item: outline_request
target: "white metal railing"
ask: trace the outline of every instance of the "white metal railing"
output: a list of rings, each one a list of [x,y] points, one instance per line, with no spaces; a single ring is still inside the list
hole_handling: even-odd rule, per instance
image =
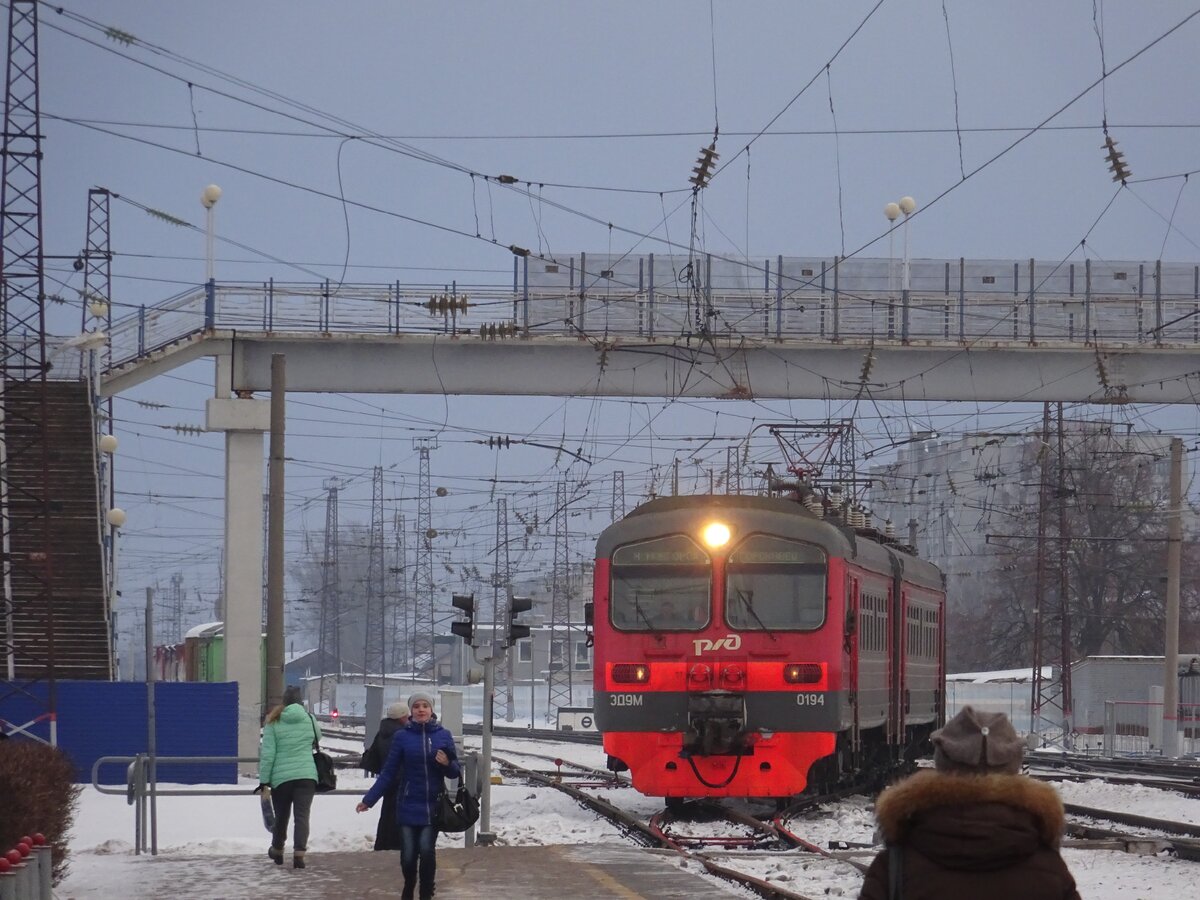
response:
[[[209,283],[112,321],[109,366],[118,366],[210,328],[248,332],[393,333],[473,333],[482,325],[505,323],[529,334],[665,339],[704,332],[715,336],[759,340],[856,340],[1053,345],[1192,345],[1200,343],[1200,266],[1156,263],[1052,264],[1036,262],[941,260],[912,261],[910,291],[889,290],[889,260],[823,260],[780,258],[757,267],[754,279],[726,260],[711,263],[701,290],[684,279],[681,258],[585,258],[570,266],[543,264],[554,273],[515,272],[512,285],[456,285],[439,288],[426,285],[306,283]]]

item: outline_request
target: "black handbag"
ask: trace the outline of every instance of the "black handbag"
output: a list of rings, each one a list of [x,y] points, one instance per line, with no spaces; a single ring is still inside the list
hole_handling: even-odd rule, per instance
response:
[[[327,754],[319,749],[319,737],[316,727],[315,720],[311,720],[314,729],[313,757],[316,768],[317,776],[316,793],[325,793],[335,790],[337,786],[337,777],[332,758]]]
[[[460,783],[456,793],[452,795],[447,791],[443,790],[439,797],[434,822],[437,829],[442,832],[463,832],[473,825],[479,818],[480,810],[478,798],[471,795],[466,786]]]

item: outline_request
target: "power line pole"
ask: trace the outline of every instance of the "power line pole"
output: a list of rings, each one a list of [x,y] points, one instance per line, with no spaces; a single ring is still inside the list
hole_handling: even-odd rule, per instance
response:
[[[176,572],[171,577],[171,591],[170,595],[168,627],[163,632],[161,643],[179,642],[183,640],[184,632],[184,593],[182,588],[183,576],[181,572]]]
[[[1050,443],[1051,411],[1047,401],[1043,409],[1043,424],[1039,446],[1040,466],[1035,587],[1031,729],[1047,742],[1058,743],[1065,749],[1071,749],[1073,741],[1071,672],[1072,650],[1070,604],[1071,600],[1069,566],[1069,525],[1066,506],[1067,497],[1064,422],[1061,405],[1057,405],[1056,450],[1052,451]],[[1046,594],[1048,522],[1052,491],[1058,506],[1058,600],[1057,633],[1052,626],[1053,620]],[[1050,484],[1052,452],[1056,455],[1056,486]],[[1043,672],[1047,666],[1052,670],[1049,678]]]
[[[331,696],[327,684],[330,665],[332,660],[334,676],[340,674],[342,659],[340,643],[340,578],[338,554],[338,499],[339,483],[335,477],[325,482],[327,492],[324,549],[321,565],[322,571],[319,641],[319,653],[322,676],[320,680],[319,707],[323,712],[327,710],[325,703]]]
[[[1062,402],[1057,402],[1057,420],[1058,485],[1057,496],[1059,519],[1059,532],[1058,537],[1059,553],[1060,649],[1061,670],[1060,679],[1060,696],[1064,747],[1069,750],[1074,750],[1072,696],[1072,650],[1070,600],[1070,576],[1068,567],[1069,531],[1067,514],[1066,459],[1064,443],[1064,419]]]
[[[556,486],[554,563],[553,567],[550,636],[548,662],[548,701],[547,718],[558,706],[571,706],[573,699],[573,686],[572,633],[570,617],[570,578],[568,548],[569,539],[566,483],[564,478]]]
[[[616,521],[624,517],[625,510],[624,472],[621,469],[613,472],[612,496],[612,500],[610,512],[611,521]]]
[[[507,499],[499,496],[496,509],[496,538],[493,580],[493,633],[498,636],[502,628],[507,627],[508,614],[512,592],[508,534]],[[497,675],[504,690],[505,712],[505,722],[515,722],[515,705],[513,667],[513,650],[509,645],[497,661]]]
[[[1039,461],[1039,477],[1035,577],[1032,692],[1031,701],[1031,729],[1034,733],[1043,734],[1045,730],[1043,719],[1043,707],[1050,686],[1043,674],[1043,666],[1046,661],[1043,649],[1043,633],[1046,627],[1045,616],[1045,545],[1048,489],[1050,408],[1048,401],[1044,404],[1042,434],[1038,449]]]
[[[87,223],[83,251],[74,263],[77,268],[82,265],[84,278],[83,299],[81,306],[81,332],[97,329],[111,334],[111,276],[110,193],[104,188],[93,188],[88,191]],[[116,507],[112,457],[117,439],[112,435],[113,397],[100,398],[98,388],[100,371],[106,369],[111,358],[111,344],[106,341],[98,348],[89,350],[86,355],[86,376],[91,387],[94,438],[98,447],[97,496],[100,511]],[[114,529],[105,529],[102,539],[102,575],[106,608],[105,617],[109,625],[109,678],[117,675],[114,649],[117,627],[117,535]],[[85,363],[85,354],[80,355],[81,370]]]
[[[434,586],[432,559],[432,541],[436,534],[432,525],[430,470],[430,450],[438,448],[434,438],[417,438],[413,442],[419,454],[419,476],[417,526],[416,571],[416,592],[414,608],[413,647],[414,660],[413,671],[421,676],[432,677],[436,674],[434,670]]]
[[[1162,750],[1164,757],[1173,758],[1178,756],[1179,748],[1178,717],[1179,691],[1178,657],[1182,528],[1182,472],[1183,446],[1181,438],[1172,438],[1170,445],[1169,502],[1167,520],[1167,557],[1166,610]]]
[[[406,520],[402,513],[396,510],[393,521],[395,550],[395,565],[392,569],[395,589],[394,600],[391,606],[390,626],[393,637],[391,648],[391,668],[395,671],[411,671],[411,634],[409,600],[407,588],[408,565]]]
[[[56,746],[56,613],[50,497],[44,254],[42,238],[41,139],[38,64],[38,5],[37,0],[10,0],[0,203],[0,457],[0,558],[3,566],[4,644],[8,682],[46,680],[50,728],[49,743]],[[19,691],[33,697],[27,688],[11,688],[0,699]],[[22,473],[19,485],[13,477],[18,469]]]
[[[383,480],[383,469],[381,465],[373,468],[371,518],[368,542],[368,565],[366,591],[366,611],[364,661],[364,674],[383,674],[386,670],[386,645],[387,621],[385,595]]]
[[[285,500],[286,360],[283,353],[273,353],[271,359],[270,423],[268,482],[267,604],[265,662],[266,676],[266,708],[270,709],[282,702],[285,681],[284,620],[284,530]]]

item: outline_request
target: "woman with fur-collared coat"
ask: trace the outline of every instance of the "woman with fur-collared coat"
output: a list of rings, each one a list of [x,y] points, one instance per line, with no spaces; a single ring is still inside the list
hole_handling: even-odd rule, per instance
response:
[[[1018,774],[1025,748],[1005,714],[979,712],[967,706],[933,737],[936,770],[923,771],[883,791],[876,804],[876,816],[887,845],[870,866],[859,898],[870,900],[968,898],[972,900],[1080,900],[1075,883],[1058,850],[1065,819],[1061,800],[1053,787]]]

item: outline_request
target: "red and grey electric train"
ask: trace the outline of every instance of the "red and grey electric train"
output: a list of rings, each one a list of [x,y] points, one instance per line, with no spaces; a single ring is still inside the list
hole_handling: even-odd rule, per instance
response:
[[[727,796],[782,799],[801,793],[808,787],[872,781],[927,751],[929,735],[944,720],[944,578],[937,568],[891,538],[820,515],[793,499],[715,494],[650,500],[605,530],[598,539],[593,603],[595,716],[612,769],[630,771],[636,790],[669,799]]]

